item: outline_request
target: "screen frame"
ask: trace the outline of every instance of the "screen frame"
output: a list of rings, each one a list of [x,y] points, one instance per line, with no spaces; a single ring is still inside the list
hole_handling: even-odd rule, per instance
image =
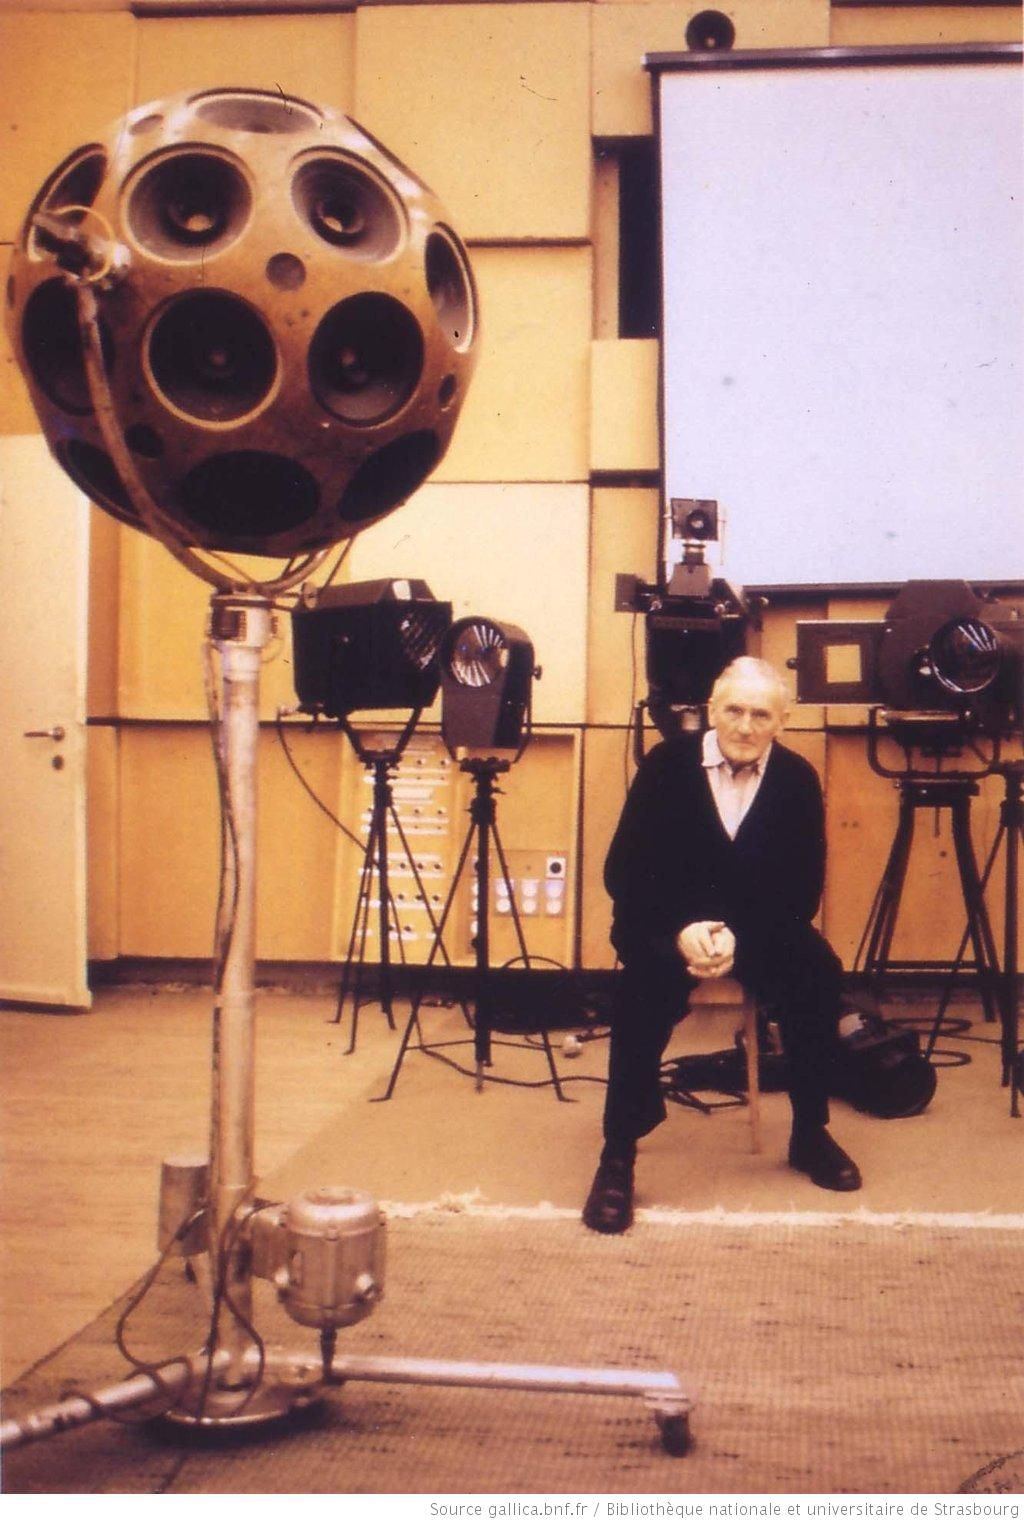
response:
[[[711,74],[741,71],[834,70],[888,67],[895,69],[941,67],[964,64],[990,64],[1020,68],[1024,57],[1024,47],[1015,41],[974,43],[879,45],[843,47],[654,52],[645,54],[644,66],[651,78],[654,134],[658,166],[657,182],[659,210],[657,241],[662,302],[662,319],[659,348],[657,408],[659,421],[659,485],[666,500],[670,489],[666,456],[667,424],[665,302],[664,166],[661,79],[667,74]],[[758,583],[749,579],[745,585],[751,591],[762,591],[776,597],[822,596],[831,593],[862,596],[885,595],[899,589],[904,579],[835,580]],[[994,591],[1015,592],[1024,586],[1024,575],[971,581],[971,585]],[[666,510],[659,515],[658,567],[665,567],[670,543],[668,514]]]

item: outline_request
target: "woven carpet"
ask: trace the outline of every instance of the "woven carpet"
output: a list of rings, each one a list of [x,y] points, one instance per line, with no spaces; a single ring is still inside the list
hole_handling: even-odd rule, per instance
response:
[[[743,1220],[715,1214],[641,1214],[629,1235],[606,1240],[584,1232],[574,1214],[431,1209],[390,1216],[386,1296],[371,1318],[341,1334],[341,1352],[678,1371],[696,1395],[692,1450],[679,1459],[663,1451],[656,1426],[638,1398],[512,1393],[350,1382],[315,1409],[273,1430],[211,1445],[159,1426],[101,1422],[5,1455],[2,1486],[9,1493],[878,1493],[1018,1490],[1024,1433],[1024,1233],[1009,1226],[957,1226],[848,1217]],[[114,1346],[115,1307],[31,1371],[5,1397],[8,1417],[31,1411],[72,1387],[113,1381],[126,1369]],[[133,1313],[125,1337],[137,1358],[167,1357],[198,1347],[204,1330],[193,1290],[178,1269],[167,1269]],[[258,1309],[264,1335],[293,1347],[315,1348],[315,1336],[293,1326],[271,1305]]]

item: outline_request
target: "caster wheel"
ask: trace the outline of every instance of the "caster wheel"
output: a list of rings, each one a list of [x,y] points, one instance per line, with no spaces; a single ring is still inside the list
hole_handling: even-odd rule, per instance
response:
[[[659,1419],[662,1447],[670,1455],[678,1457],[684,1456],[689,1451],[691,1444],[691,1434],[688,1414],[681,1414]]]

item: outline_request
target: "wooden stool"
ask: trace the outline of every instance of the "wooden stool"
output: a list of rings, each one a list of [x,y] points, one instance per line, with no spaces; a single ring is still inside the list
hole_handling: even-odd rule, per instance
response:
[[[703,995],[703,1002],[710,1005],[735,1004],[741,1006],[741,1025],[738,1031],[742,1032],[747,1074],[746,1089],[752,1153],[761,1152],[760,1086],[759,1079],[758,1009],[756,1002],[735,979],[701,981],[691,997],[691,1003],[699,1003]]]
[[[751,1150],[754,1154],[761,1152],[759,1059],[758,1024],[758,1010],[756,1002],[743,991],[743,1032],[747,1071],[747,1088],[749,1119],[751,1130]]]

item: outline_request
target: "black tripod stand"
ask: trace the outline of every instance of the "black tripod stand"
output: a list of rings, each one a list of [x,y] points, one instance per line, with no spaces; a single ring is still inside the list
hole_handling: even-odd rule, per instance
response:
[[[463,1074],[471,1073],[439,1050],[472,1042],[474,1050],[476,1089],[481,1090],[492,1059],[492,1042],[522,1047],[524,1043],[493,1037],[494,1009],[494,973],[490,965],[490,854],[492,842],[505,885],[512,885],[496,822],[497,776],[510,768],[510,762],[492,757],[485,759],[468,758],[460,762],[460,770],[473,777],[475,794],[469,808],[471,824],[462,848],[453,881],[435,933],[435,940],[426,964],[427,970],[433,965],[469,854],[475,840],[476,929],[473,941],[475,960],[473,992],[472,1038],[434,1044],[424,1042],[419,1022],[420,994],[414,1001],[387,1087],[378,1100],[388,1100],[392,1096],[405,1055],[413,1047],[448,1064]],[[546,1027],[541,1026],[541,1036],[552,1083],[559,1101],[569,1100],[562,1089]],[[525,968],[530,966],[514,892],[508,895],[521,959]],[[550,1081],[533,1082],[504,1080],[499,1082],[540,1086]],[[414,1030],[419,1041],[411,1042]]]
[[[413,712],[392,748],[369,749],[344,717],[340,722],[360,761],[373,771],[373,800],[352,927],[347,950],[334,1021],[340,1023],[346,998],[353,998],[347,1055],[355,1050],[359,1012],[364,1004],[365,956],[369,927],[374,871],[377,877],[379,963],[377,973],[377,999],[391,1029],[395,1031],[391,949],[392,925],[403,964],[405,960],[402,930],[391,888],[388,843],[389,822],[394,827],[415,883],[419,900],[429,915],[437,950],[445,952],[416,861],[393,802],[392,778],[422,712],[418,709]]]
[[[854,962],[854,971],[864,971],[874,997],[881,999],[888,971],[948,971],[949,964],[923,960],[894,962],[890,954],[913,842],[916,814],[919,809],[948,809],[961,891],[967,915],[967,928],[961,950],[953,965],[954,973],[967,966],[975,970],[986,1021],[995,1019],[995,993],[998,968],[995,946],[970,833],[970,801],[979,791],[974,777],[958,775],[934,776],[908,775],[897,780],[900,796],[899,819],[890,852]],[[973,964],[964,964],[962,955],[969,941],[973,951]]]
[[[995,1020],[998,961],[970,832],[970,802],[979,792],[979,780],[993,772],[997,753],[975,771],[925,773],[912,765],[912,748],[930,744],[928,725],[919,725],[910,717],[893,720],[893,734],[904,750],[905,766],[900,770],[883,764],[879,752],[878,710],[872,709],[869,716],[868,761],[875,774],[895,780],[900,796],[899,820],[890,852],[855,958],[854,972],[864,971],[875,998],[882,998],[887,971],[946,971],[949,977],[927,1050],[930,1057],[955,976],[964,966],[963,955],[969,942],[975,955],[971,966],[976,974],[986,1021]],[[892,961],[891,948],[914,837],[916,811],[923,808],[949,809],[954,849],[967,920],[963,941],[953,964],[931,961]],[[948,755],[948,743],[935,748],[936,757]]]
[[[1017,1118],[1020,1114],[1019,1099],[1022,1081],[1022,1058],[1019,1035],[1020,987],[1018,937],[1020,843],[1024,828],[1024,808],[1021,803],[1024,790],[1024,760],[994,763],[990,771],[1004,780],[1004,794],[1000,814],[1000,824],[982,875],[981,886],[983,891],[987,886],[1001,846],[1005,845],[1004,882],[1003,890],[1004,930],[1003,961],[998,985],[1001,1032],[1002,1084],[1010,1087],[1010,1115]]]

